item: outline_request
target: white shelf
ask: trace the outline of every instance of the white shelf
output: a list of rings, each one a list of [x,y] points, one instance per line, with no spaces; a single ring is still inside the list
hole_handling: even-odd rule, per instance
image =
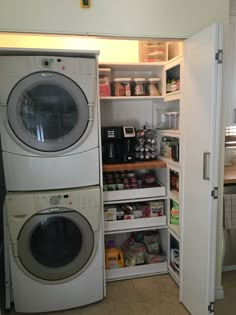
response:
[[[168,267],[168,271],[171,276],[178,286],[179,286],[179,277],[178,273],[174,271],[172,267],[169,265]]]
[[[162,216],[158,217],[155,217],[143,218],[128,220],[104,221],[104,226],[105,234],[107,234],[120,233],[132,231],[145,230],[153,229],[163,227],[161,228],[166,228],[167,223],[167,219],[166,216]]]
[[[168,226],[170,234],[179,242],[180,242],[180,229],[179,225],[171,224],[168,225]]]
[[[160,197],[164,197],[166,194],[166,189],[163,185],[159,187],[152,187],[148,188],[132,189],[121,190],[111,191],[104,191],[103,194],[103,198],[105,202],[108,201],[110,202],[120,200],[127,201],[127,200],[143,198],[147,198],[156,197],[154,198]]]
[[[179,91],[172,92],[165,95],[164,100],[165,102],[177,100],[180,100],[181,96],[181,90],[177,90]]]
[[[141,198],[136,198],[126,199],[125,202],[133,203],[147,201],[153,201],[165,199],[169,198],[166,196],[160,196],[162,197],[157,197]],[[111,201],[104,201],[103,203],[106,205],[108,205],[112,203],[113,204],[120,204],[124,202],[124,200],[115,200]]]
[[[106,270],[106,280],[109,281],[120,280],[124,279],[140,277],[159,274],[166,273],[168,272],[167,267],[167,261],[162,263],[148,264],[137,266],[120,268],[108,270]]]
[[[172,191],[169,191],[169,195],[170,199],[172,199],[177,202],[180,203],[179,194],[179,192],[174,190],[170,190]]]
[[[172,166],[178,169],[179,172],[180,168],[180,162],[177,162],[170,158],[166,158],[161,156],[159,158],[166,163],[167,163],[167,166],[172,169]]]

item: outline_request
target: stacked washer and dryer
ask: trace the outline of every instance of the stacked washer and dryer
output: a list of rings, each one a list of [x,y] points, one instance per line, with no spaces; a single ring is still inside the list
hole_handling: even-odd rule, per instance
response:
[[[81,306],[101,300],[104,296],[104,272],[102,214],[100,180],[100,163],[99,114],[97,84],[97,60],[98,52],[72,52],[34,50],[22,51],[0,51],[0,106],[1,114],[0,127],[3,162],[7,194],[4,205],[5,247],[9,258],[10,273],[15,311],[27,313],[56,311]]]

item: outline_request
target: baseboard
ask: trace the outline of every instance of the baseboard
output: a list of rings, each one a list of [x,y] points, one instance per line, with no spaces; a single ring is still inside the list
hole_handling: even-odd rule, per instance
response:
[[[217,287],[215,290],[215,300],[224,299],[224,290],[222,286],[221,287]]]
[[[226,265],[228,266],[223,266],[222,271],[224,272],[236,270],[236,265]]]

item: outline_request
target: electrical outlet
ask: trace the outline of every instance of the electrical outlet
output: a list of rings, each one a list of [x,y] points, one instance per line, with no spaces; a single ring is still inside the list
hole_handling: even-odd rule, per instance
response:
[[[82,8],[90,8],[91,4],[91,0],[80,0],[81,9]]]

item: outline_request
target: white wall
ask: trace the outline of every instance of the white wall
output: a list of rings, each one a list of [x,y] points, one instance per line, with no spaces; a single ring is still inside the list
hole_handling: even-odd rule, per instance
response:
[[[117,36],[121,35],[143,37],[141,36],[172,38],[186,38],[205,27],[214,22],[226,24],[229,10],[229,0],[199,0],[195,1],[183,0],[150,0],[146,1],[140,0],[91,0],[92,5],[90,9],[80,9],[80,0],[62,0],[58,1],[54,0],[43,0],[39,1],[31,0],[0,0],[0,31],[36,32],[42,33],[86,34],[113,35]]]

